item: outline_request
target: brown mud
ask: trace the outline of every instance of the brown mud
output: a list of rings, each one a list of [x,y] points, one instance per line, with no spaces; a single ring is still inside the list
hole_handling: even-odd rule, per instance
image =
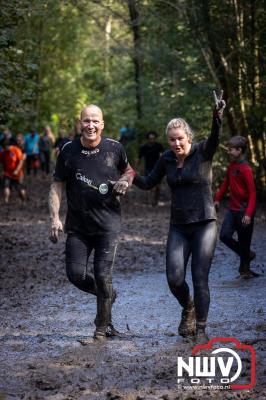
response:
[[[48,239],[49,223],[47,203],[49,180],[28,178],[29,202],[24,206],[20,205],[14,193],[10,205],[4,206],[1,199],[0,218],[1,268],[0,300],[1,312],[0,345],[0,399],[56,400],[79,399],[141,400],[158,399],[265,399],[266,346],[265,299],[266,241],[265,212],[262,208],[257,214],[252,248],[258,253],[251,267],[262,276],[249,280],[237,279],[238,262],[237,257],[218,242],[210,276],[211,302],[209,317],[208,332],[210,337],[233,337],[244,343],[253,345],[256,351],[256,384],[253,389],[240,391],[205,389],[200,390],[178,388],[176,372],[177,356],[189,356],[194,344],[179,337],[177,331],[181,309],[168,289],[165,273],[165,248],[169,216],[169,201],[166,189],[163,190],[160,205],[155,207],[145,204],[146,194],[134,188],[123,201],[123,231],[117,256],[113,281],[119,295],[113,309],[113,321],[118,330],[127,332],[128,337],[123,339],[111,339],[102,344],[95,343],[92,338],[94,327],[93,323],[96,307],[95,298],[79,291],[67,281],[64,264],[64,234],[55,246]],[[191,277],[188,271],[188,279],[191,286]]]

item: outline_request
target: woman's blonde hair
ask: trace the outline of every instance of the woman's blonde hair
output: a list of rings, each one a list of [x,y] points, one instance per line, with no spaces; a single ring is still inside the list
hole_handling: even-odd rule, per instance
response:
[[[188,123],[183,119],[181,118],[173,118],[168,124],[166,128],[166,134],[168,135],[170,129],[176,128],[180,128],[183,129],[191,141],[192,143],[194,135],[194,134]]]

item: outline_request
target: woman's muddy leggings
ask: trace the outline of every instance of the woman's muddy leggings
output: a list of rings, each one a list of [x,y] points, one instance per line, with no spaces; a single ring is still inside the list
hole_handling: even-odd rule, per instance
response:
[[[112,273],[117,245],[117,234],[111,234],[87,236],[76,233],[68,233],[66,244],[66,271],[68,279],[79,289],[88,293],[91,293],[97,296],[97,314],[95,320],[96,329],[104,330],[111,322],[111,313],[113,293],[112,280]],[[89,258],[94,248],[94,256],[93,267],[89,263]]]
[[[192,268],[192,278],[194,290],[194,299],[197,322],[206,322],[209,308],[210,298],[208,282],[208,277],[215,248],[217,236],[217,228],[216,221],[203,221],[205,222],[194,223],[183,225],[170,226],[169,234],[167,243],[166,260],[166,270],[168,283],[171,291],[183,308],[188,307],[190,299],[189,286],[185,280],[186,274],[186,268],[190,254],[192,255],[191,270]]]

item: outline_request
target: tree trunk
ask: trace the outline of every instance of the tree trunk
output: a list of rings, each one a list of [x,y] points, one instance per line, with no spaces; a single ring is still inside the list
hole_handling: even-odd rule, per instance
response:
[[[137,0],[128,0],[128,5],[130,20],[130,24],[133,34],[133,47],[134,45],[133,54],[134,74],[136,93],[136,103],[137,119],[140,121],[143,115],[143,97],[141,83],[141,43],[140,22],[139,13],[137,7]]]
[[[110,50],[110,41],[112,29],[112,15],[108,13],[105,20],[105,75],[107,80],[108,80],[110,72],[109,64]],[[108,3],[108,11],[112,4],[112,0],[109,0]]]

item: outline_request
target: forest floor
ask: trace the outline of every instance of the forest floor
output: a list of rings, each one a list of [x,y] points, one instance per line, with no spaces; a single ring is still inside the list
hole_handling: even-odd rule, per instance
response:
[[[135,400],[164,399],[266,399],[266,353],[265,290],[266,258],[265,247],[266,239],[265,210],[261,208],[257,211],[252,248],[258,253],[251,267],[262,276],[247,280],[237,278],[238,258],[218,241],[210,276],[211,302],[208,327],[209,337],[234,337],[243,343],[253,345],[256,352],[256,386],[250,390],[183,389],[177,386],[177,356],[190,356],[193,343],[178,337],[177,330],[181,309],[168,289],[165,273],[165,248],[169,217],[169,201],[166,189],[163,190],[160,204],[156,207],[145,204],[146,194],[134,188],[130,192],[127,199],[123,199],[123,230],[116,260],[113,281],[119,295],[113,309],[113,323],[121,331],[127,332],[128,337],[123,339],[111,339],[102,344],[96,343],[92,340],[96,306],[94,297],[81,292],[68,282],[65,274],[64,259],[64,234],[55,246],[48,239],[49,223],[47,203],[49,180],[38,178],[35,182],[28,177],[29,202],[24,206],[20,206],[14,193],[10,205],[5,206],[1,197],[0,218],[1,267],[0,302],[1,317],[0,338],[0,399],[54,400],[83,399]],[[191,275],[188,271],[188,279],[191,287]]]

